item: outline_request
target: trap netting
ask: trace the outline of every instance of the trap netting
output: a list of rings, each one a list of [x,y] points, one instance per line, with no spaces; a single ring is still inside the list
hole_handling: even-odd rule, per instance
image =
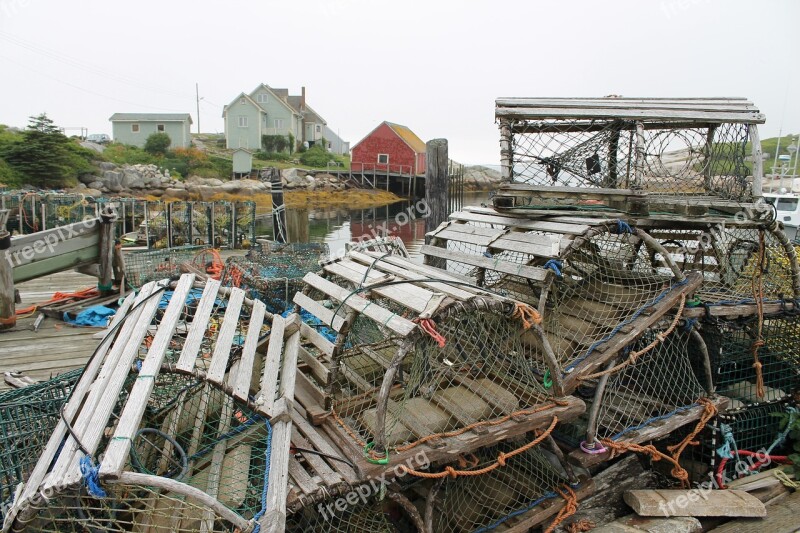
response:
[[[503,530],[509,520],[525,521],[529,512],[539,510],[542,503],[563,497],[558,493],[569,494],[570,489],[567,474],[554,456],[547,456],[540,446],[534,446],[514,456],[510,456],[520,443],[502,442],[461,458],[459,470],[470,474],[444,477],[440,486],[432,488],[427,502],[426,519],[431,518],[431,533]],[[499,456],[504,457],[504,464],[484,473],[480,473],[496,464]],[[543,519],[533,522],[529,519],[524,524],[526,529],[534,527]]]
[[[385,488],[379,486],[377,492],[367,485],[360,488],[353,488],[349,494],[339,498],[332,498],[316,505],[305,507],[287,518],[286,531],[290,533],[322,532],[341,533],[424,533],[419,513],[407,499],[400,494],[389,491],[384,494]]]
[[[702,341],[682,327],[669,333],[668,326],[647,330],[641,338],[624,349],[603,386],[598,386],[594,401],[599,406],[595,419],[590,419],[586,442],[593,442],[597,439],[624,440],[634,432],[657,422],[685,412],[698,405],[697,401],[708,394],[694,373],[692,361],[703,350],[695,344]]]
[[[719,225],[710,228],[679,230],[653,230],[653,235],[658,238],[681,269],[703,271],[703,285],[696,295],[702,304],[714,305],[744,303],[752,303],[757,299],[773,302],[800,298],[800,270],[795,248],[791,245],[783,231],[773,227],[743,227]]]
[[[0,503],[9,504],[18,484],[25,480],[50,436],[57,422],[60,411],[81,373],[81,368],[57,376],[50,380],[0,394]],[[5,514],[6,505],[0,505],[0,522]]]
[[[744,124],[715,124],[702,126],[676,122],[646,123],[640,136],[636,134],[636,121],[573,119],[513,122],[510,126],[511,140],[511,181],[538,186],[557,186],[638,189],[654,193],[688,196],[710,196],[741,201],[751,198],[750,170],[744,162],[749,153],[749,126]],[[550,199],[547,204],[557,203],[558,199]]]
[[[705,321],[701,332],[708,347],[711,360],[712,377],[717,392],[732,399],[730,409],[736,409],[747,405],[784,399],[800,390],[800,315],[783,313],[778,315],[765,316],[762,323],[757,314],[730,320],[720,319]]]
[[[660,309],[663,314],[670,305],[666,302],[678,303],[676,297],[686,283],[686,278],[659,243],[642,230],[633,228],[620,221],[617,226],[592,228],[584,235],[575,239],[563,253],[556,272],[545,284],[543,293],[544,305],[540,304],[544,320],[543,325],[560,366],[568,373],[584,360],[598,354],[602,344],[613,344],[617,335],[639,318]]]
[[[190,263],[204,250],[204,246],[181,246],[183,247],[168,248],[156,250],[127,252],[123,256],[126,280],[130,287],[138,288],[151,281],[158,280],[174,276],[180,273],[180,264],[185,263]]]
[[[222,285],[243,288],[251,298],[258,299],[266,303],[268,311],[279,314],[284,313],[291,305],[294,294],[304,288],[302,279],[307,273],[319,270],[320,261],[328,256],[328,245],[313,243],[305,244],[289,244],[281,245],[273,243],[267,252],[262,248],[250,250],[246,257],[230,257],[227,261],[221,277]]]
[[[375,443],[377,449],[407,450],[435,436],[451,436],[489,422],[500,423],[516,414],[530,414],[553,406],[544,369],[546,365],[534,349],[532,339],[540,333],[520,310],[522,304],[485,296],[445,305],[433,312],[430,318],[416,320],[421,326],[405,338],[388,336],[383,326],[362,315],[354,323],[343,352],[336,362],[332,388],[335,392],[334,408],[340,423],[359,444]],[[388,396],[374,393],[388,380],[401,386]]]

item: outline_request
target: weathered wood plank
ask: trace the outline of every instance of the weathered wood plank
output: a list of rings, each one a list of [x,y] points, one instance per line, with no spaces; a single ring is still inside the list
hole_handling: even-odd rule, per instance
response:
[[[313,273],[309,273],[302,279],[309,285],[342,302],[346,300],[345,305],[354,310],[365,315],[377,323],[390,329],[401,336],[406,336],[417,327],[414,323],[384,308],[357,295],[351,295],[351,291],[338,286],[331,282]]]
[[[575,118],[617,120],[692,120],[721,123],[762,124],[767,120],[763,114],[750,110],[743,112],[729,111],[716,111],[665,109],[658,110],[644,109],[607,109],[533,108],[500,107],[495,110],[495,117],[516,120],[530,120]]]
[[[624,493],[624,500],[639,516],[669,517],[673,516],[716,517],[765,517],[767,513],[764,504],[755,497],[744,491],[730,490],[710,490],[701,492],[697,490],[661,490],[632,490]]]
[[[241,401],[246,402],[249,396],[250,385],[252,380],[253,367],[255,363],[255,355],[266,311],[266,306],[262,301],[256,300],[251,311],[251,316],[244,344],[238,372],[234,387],[233,396]]]
[[[101,476],[115,478],[119,477],[127,461],[132,441],[141,421],[149,396],[153,389],[166,352],[194,281],[194,275],[186,274],[181,277],[169,303],[142,365],[140,372],[118,421],[114,437],[106,448],[100,468]],[[113,400],[118,399],[118,393]]]
[[[327,367],[305,348],[301,346],[299,350],[299,357],[301,362],[307,365],[316,379],[323,384],[327,384],[329,378],[330,372]]]
[[[190,372],[194,369],[197,356],[200,346],[204,338],[208,325],[208,321],[215,304],[217,293],[220,287],[220,281],[208,279],[196,311],[176,367],[178,371],[186,372]]]
[[[332,329],[336,331],[340,331],[344,322],[344,318],[339,316],[334,316],[333,311],[325,307],[320,303],[312,299],[301,292],[298,292],[294,295],[293,302],[310,313],[315,316]]]
[[[495,259],[482,256],[466,254],[431,246],[423,245],[420,249],[420,253],[455,261],[477,267],[522,277],[541,282],[545,280],[548,272],[549,271],[538,267],[513,263],[499,259]]]
[[[300,326],[302,336],[327,356],[332,356],[335,347],[334,344],[317,331],[314,327],[310,326],[303,321]]]
[[[579,235],[584,233],[589,227],[588,225],[578,224],[568,224],[555,222],[531,220],[529,219],[505,216],[495,211],[496,214],[485,214],[466,211],[462,211],[450,214],[450,219],[465,222],[470,222],[491,224],[504,227],[569,235]]]
[[[710,531],[709,533],[796,533],[798,526],[798,510],[800,506],[800,492],[795,492],[784,499],[767,507],[767,516],[762,519],[740,519],[731,521]]]
[[[277,314],[273,318],[264,365],[261,381],[261,388],[257,401],[260,405],[260,410],[263,414],[267,414],[271,412],[276,399],[278,374],[280,367],[281,354],[283,347],[285,324],[285,319]]]
[[[214,349],[210,366],[207,373],[207,379],[213,383],[221,384],[223,381],[234,337],[239,326],[239,317],[244,297],[244,291],[235,287],[231,293],[227,304],[222,323],[216,338]]]

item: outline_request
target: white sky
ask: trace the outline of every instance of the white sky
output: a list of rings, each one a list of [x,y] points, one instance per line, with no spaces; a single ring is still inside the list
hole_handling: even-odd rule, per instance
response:
[[[407,125],[423,139],[448,138],[451,158],[466,163],[499,163],[499,146],[493,111],[496,96],[747,96],[767,115],[761,138],[800,130],[800,0],[587,0],[583,1],[371,0],[247,0],[224,2],[169,0],[106,1],[0,0],[0,123],[24,127],[28,116],[45,111],[59,126],[88,127],[90,133],[110,132],[109,117],[115,112],[190,112],[196,124],[195,82],[200,83],[202,131],[222,132],[221,106],[262,82],[299,94],[302,84],[307,87],[308,102],[345,139],[355,143],[384,119]]]

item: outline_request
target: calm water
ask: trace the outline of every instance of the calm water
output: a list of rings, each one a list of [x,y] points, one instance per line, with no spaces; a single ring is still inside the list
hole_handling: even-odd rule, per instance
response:
[[[425,210],[424,204],[407,200],[369,209],[352,210],[344,209],[287,209],[287,224],[290,242],[323,242],[329,245],[331,254],[341,253],[347,242],[387,235],[400,236],[412,257],[417,257],[420,246],[424,244],[425,224],[424,218]],[[271,218],[265,215],[269,212],[269,205],[258,209],[261,215],[257,221],[256,232],[258,236],[272,238]],[[479,205],[488,201],[488,192],[465,193],[464,205]]]

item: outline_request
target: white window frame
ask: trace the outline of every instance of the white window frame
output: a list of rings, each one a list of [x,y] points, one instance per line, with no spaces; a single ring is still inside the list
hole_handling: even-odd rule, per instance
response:
[[[131,132],[134,133],[139,133],[140,131],[140,126],[138,123],[135,123],[131,124]]]
[[[321,127],[320,125],[316,125],[315,129],[317,134],[321,132]]]
[[[380,152],[377,156],[377,164],[386,165],[390,164],[389,163],[389,154],[380,154]],[[383,156],[385,159],[385,161],[380,160]]]
[[[248,116],[246,115],[239,115],[238,118],[238,127],[241,128],[247,128],[249,127],[248,122]]]
[[[264,93],[258,93],[256,99],[257,103],[261,104],[265,104],[269,102],[268,94]]]
[[[284,119],[273,119],[273,126],[276,131],[276,132],[283,129],[284,127]]]
[[[157,132],[165,132],[165,124],[157,124],[156,128],[157,130]]]

